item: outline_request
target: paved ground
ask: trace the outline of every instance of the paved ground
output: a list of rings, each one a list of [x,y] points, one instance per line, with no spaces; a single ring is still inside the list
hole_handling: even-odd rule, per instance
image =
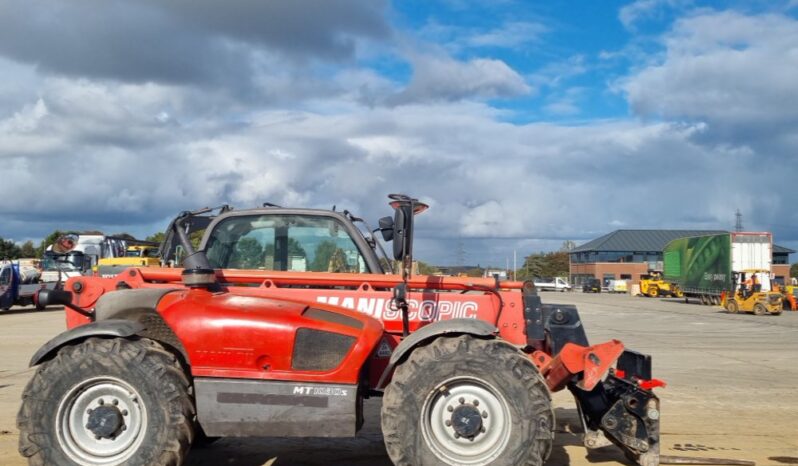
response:
[[[616,338],[623,340],[627,346],[653,355],[655,375],[667,381],[669,386],[658,391],[662,401],[662,454],[723,457],[754,460],[760,465],[798,464],[798,311],[778,316],[729,315],[719,309],[687,304],[675,300],[638,298],[623,296],[543,293],[544,302],[578,304],[591,341],[598,342]],[[194,466],[226,465],[256,466],[265,465],[304,465],[389,466],[378,429],[379,402],[370,402],[366,409],[372,414],[357,439],[338,440],[224,439],[208,448],[193,450],[187,463]],[[0,312],[0,464],[9,466],[25,464],[16,452],[17,436],[14,422],[21,392],[32,371],[26,367],[30,357],[39,346],[64,328],[63,310]],[[580,445],[579,435],[570,433],[577,419],[570,395],[561,392],[555,397],[559,432],[549,465],[624,465],[622,457],[612,448],[588,455]]]

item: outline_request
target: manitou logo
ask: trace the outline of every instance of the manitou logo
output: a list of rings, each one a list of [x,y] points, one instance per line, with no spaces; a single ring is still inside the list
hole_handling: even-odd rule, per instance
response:
[[[423,300],[408,299],[410,320],[431,321],[445,320],[457,318],[467,318],[476,319],[478,312],[478,303],[470,301]],[[382,320],[401,320],[401,311],[392,308],[390,299],[382,298],[364,298],[329,296],[317,296],[317,302],[349,308]]]
[[[323,387],[301,386],[295,386],[293,389],[293,394],[296,395],[330,396],[344,396],[344,397],[348,395],[348,390],[343,388],[335,387]]]

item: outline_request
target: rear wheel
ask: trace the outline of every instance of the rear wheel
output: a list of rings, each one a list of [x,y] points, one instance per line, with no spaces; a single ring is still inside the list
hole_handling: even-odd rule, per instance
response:
[[[17,425],[20,431],[19,451],[31,464],[40,465],[56,464],[61,465],[101,466],[124,464],[130,466],[159,465],[180,465],[184,459],[194,435],[193,425],[194,409],[189,393],[189,382],[174,356],[152,340],[101,339],[91,338],[79,344],[62,348],[54,358],[40,366],[23,393],[23,402],[17,418]]]
[[[440,337],[428,345],[415,350],[406,361],[397,368],[383,398],[382,427],[387,452],[393,463],[399,466],[421,466],[447,464],[466,465],[520,465],[541,466],[548,457],[552,446],[554,419],[549,391],[535,366],[514,348],[500,341],[477,339],[467,335],[454,338]]]
[[[758,303],[754,305],[753,312],[756,315],[763,315],[767,313],[768,311],[765,305],[761,304],[762,303]]]
[[[728,312],[734,314],[738,313],[739,309],[737,302],[732,298],[733,299],[729,299],[726,305],[726,308]]]
[[[654,298],[658,296],[658,288],[655,286],[650,286],[648,289],[648,296]]]

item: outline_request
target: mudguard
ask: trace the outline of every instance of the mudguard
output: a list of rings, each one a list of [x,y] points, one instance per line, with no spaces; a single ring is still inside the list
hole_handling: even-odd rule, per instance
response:
[[[121,319],[110,319],[99,322],[95,322],[77,327],[62,333],[49,341],[38,350],[33,356],[29,364],[29,368],[53,358],[60,348],[70,343],[81,341],[87,338],[96,336],[103,337],[129,337],[137,334],[141,332],[145,329],[144,325],[140,323]]]
[[[95,309],[96,321],[102,321],[117,318],[126,314],[131,311],[150,310],[156,309],[161,299],[168,293],[180,290],[175,288],[145,288],[143,289],[120,290],[110,293],[106,293],[97,301]]]
[[[483,337],[495,335],[498,331],[496,327],[484,321],[480,320],[464,318],[460,318],[435,322],[414,332],[402,341],[394,350],[388,364],[379,381],[378,387],[382,387],[387,379],[388,375],[392,373],[394,367],[400,362],[417,346],[435,337],[450,334],[468,334]]]

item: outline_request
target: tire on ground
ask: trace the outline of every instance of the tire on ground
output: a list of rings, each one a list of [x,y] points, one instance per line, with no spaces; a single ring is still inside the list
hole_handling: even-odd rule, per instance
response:
[[[17,417],[17,426],[20,432],[19,451],[32,465],[71,464],[106,465],[123,463],[129,466],[150,465],[165,466],[182,464],[194,437],[193,421],[195,412],[190,393],[190,383],[174,355],[152,340],[146,339],[129,340],[120,338],[109,339],[91,338],[81,343],[61,348],[55,358],[40,365],[23,393],[23,402]],[[113,435],[107,431],[101,436],[93,436],[98,430],[89,430],[89,425],[99,430],[98,421],[103,426],[107,424],[119,426]],[[92,419],[90,413],[101,408],[106,416]]]
[[[739,311],[739,307],[737,303],[734,299],[731,299],[727,301],[726,308],[728,312],[734,314],[738,312]]]
[[[535,366],[512,346],[497,340],[486,340],[464,335],[457,337],[439,337],[428,345],[415,349],[406,361],[397,367],[383,398],[381,425],[388,455],[396,466],[422,466],[446,464],[512,466],[541,466],[551,453],[554,423],[550,392]],[[475,425],[487,428],[475,435],[456,438],[453,423],[458,413],[469,415],[477,421]],[[478,448],[487,448],[487,453],[476,454]],[[480,404],[475,403],[476,398],[484,398]],[[474,409],[483,416],[474,415]]]
[[[754,305],[753,311],[755,315],[763,315],[769,312],[767,308],[764,304],[758,303]]]

